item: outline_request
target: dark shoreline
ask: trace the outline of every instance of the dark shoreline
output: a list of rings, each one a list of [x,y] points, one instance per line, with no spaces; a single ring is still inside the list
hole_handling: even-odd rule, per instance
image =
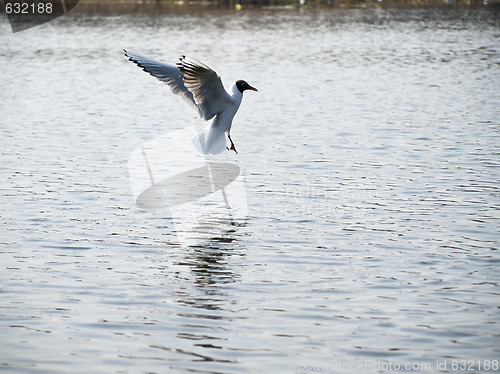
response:
[[[486,7],[500,7],[500,0],[428,0],[384,0],[380,1],[374,0],[200,0],[196,1],[184,0],[110,0],[106,1],[88,0],[80,0],[72,12],[79,13],[89,13],[106,15],[139,13],[140,14],[174,12],[198,12],[208,10],[234,10],[280,8],[329,9],[402,9],[427,8]]]

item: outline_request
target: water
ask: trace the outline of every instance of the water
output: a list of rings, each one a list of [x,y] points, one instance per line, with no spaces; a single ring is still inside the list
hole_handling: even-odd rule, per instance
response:
[[[77,14],[13,35],[4,16],[0,19],[1,111],[1,233],[0,370],[12,373],[61,373],[176,372],[221,373],[387,372],[411,369],[417,372],[498,372],[499,339],[500,97],[500,35],[498,12],[491,8],[461,9],[449,8],[440,10],[308,10],[278,9],[153,16],[85,16]],[[225,83],[244,78],[260,92],[246,92],[231,134],[240,154],[227,153],[215,159],[239,165],[243,177],[249,214],[234,224],[208,217],[192,230],[189,242],[181,240],[171,218],[162,211],[147,211],[136,206],[129,176],[129,157],[144,144],[199,122],[164,86],[125,60],[121,47],[172,63],[182,53],[202,60],[221,74]]]

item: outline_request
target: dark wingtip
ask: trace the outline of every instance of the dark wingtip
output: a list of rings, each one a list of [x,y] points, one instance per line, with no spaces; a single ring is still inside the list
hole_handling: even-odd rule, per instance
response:
[[[134,60],[132,56],[131,57],[126,49],[123,49],[124,54],[128,59],[128,60],[133,62],[137,64],[137,61]]]
[[[136,59],[135,59],[131,56],[128,53],[125,49],[123,49],[124,53],[125,56],[129,58],[127,59],[135,64],[144,71],[150,74],[151,75],[153,75],[150,71],[146,70],[146,68]]]
[[[187,56],[183,55],[179,58],[179,62],[176,63],[177,67],[182,73],[186,73],[184,65],[184,60],[186,57]]]

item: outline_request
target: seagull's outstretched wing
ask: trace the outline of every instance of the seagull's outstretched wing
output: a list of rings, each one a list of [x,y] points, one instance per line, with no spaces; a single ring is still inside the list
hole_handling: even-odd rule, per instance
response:
[[[124,49],[124,53],[126,57],[144,70],[169,86],[173,93],[177,95],[198,112],[201,117],[206,119],[200,108],[195,101],[192,93],[187,89],[181,76],[183,73],[175,66],[160,62],[128,51]]]
[[[195,102],[198,106],[204,119],[208,120],[212,118],[223,110],[231,100],[229,95],[224,88],[219,75],[207,66],[193,59],[183,56],[177,65],[179,70],[183,73],[182,78],[187,89],[192,93]]]
[[[196,110],[203,119],[208,120],[212,119],[215,115],[221,112],[230,100],[230,96],[225,90],[218,74],[207,66],[195,60],[182,56],[179,63],[175,66],[161,62],[124,50],[125,55],[131,61],[156,78],[165,83],[170,87],[173,93],[179,96],[192,107]]]

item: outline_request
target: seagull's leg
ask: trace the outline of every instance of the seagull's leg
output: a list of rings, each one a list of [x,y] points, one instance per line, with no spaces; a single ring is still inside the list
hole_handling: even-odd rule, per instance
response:
[[[237,155],[239,153],[237,152],[233,142],[229,134],[228,133],[228,137],[231,143],[231,148],[230,146],[229,150],[233,150]]]

